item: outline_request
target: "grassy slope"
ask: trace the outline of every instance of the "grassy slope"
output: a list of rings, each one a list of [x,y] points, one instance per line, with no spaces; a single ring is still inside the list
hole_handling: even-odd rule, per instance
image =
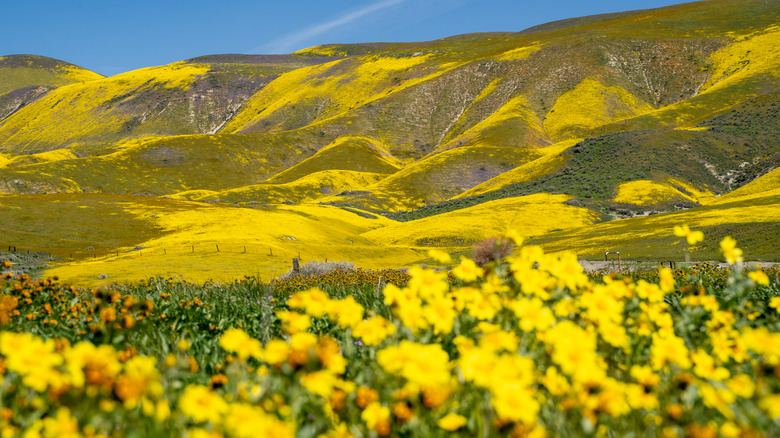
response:
[[[468,247],[473,243],[494,235],[502,235],[509,229],[515,229],[523,236],[533,236],[543,234],[557,228],[577,227],[591,224],[598,216],[586,209],[563,204],[570,197],[563,195],[538,194],[529,196],[498,200],[476,206],[417,220],[392,225],[365,233],[364,237],[386,244],[406,246],[425,246]]]
[[[374,140],[360,137],[342,137],[329,145],[317,151],[314,155],[276,175],[268,183],[281,184],[288,183],[314,173],[326,170],[343,170],[384,174],[391,174],[396,172],[401,168],[401,163],[386,151],[381,144]]]
[[[692,249],[691,254],[694,260],[713,260],[720,259],[718,248],[720,240],[728,234],[737,240],[740,248],[749,248],[748,254],[754,260],[778,260],[777,243],[780,239],[780,196],[775,192],[766,196],[707,205],[680,212],[661,214],[601,223],[586,227],[563,230],[532,239],[531,243],[538,244],[550,251],[572,250],[582,257],[596,259],[603,257],[605,251],[619,251],[624,259],[651,260],[682,260],[687,246],[685,239],[674,236],[673,227],[677,225],[689,225],[692,229],[703,231],[706,240]]]
[[[777,168],[755,179],[749,183],[723,196],[712,200],[711,203],[716,204],[722,204],[774,195],[780,194],[780,168]]]
[[[104,78],[101,75],[71,64],[50,58],[30,55],[12,55],[0,57],[0,122],[25,106],[33,102],[55,88],[60,86]]]
[[[0,142],[5,153],[26,154],[67,147],[78,148],[91,155],[103,153],[114,143],[125,139],[156,135],[170,135],[214,133],[237,112],[246,99],[280,74],[313,63],[304,59],[283,57],[279,61],[254,63],[198,63],[191,61],[141,69],[108,78],[61,87],[21,109],[0,124]],[[213,56],[204,59],[214,61]]]
[[[15,193],[36,193],[57,191],[76,192],[102,192],[106,193],[168,195],[187,190],[201,189],[218,191],[258,183],[303,160],[315,152],[299,146],[307,138],[301,134],[271,136],[264,134],[238,135],[183,136],[143,139],[119,143],[117,152],[92,158],[71,159],[5,168],[0,175],[0,191]]]
[[[484,143],[507,145],[545,145],[549,136],[592,135],[603,125],[620,126],[619,119],[637,120],[636,114],[651,113],[652,107],[672,104],[711,87],[703,82],[727,67],[728,61],[709,59],[711,53],[723,46],[722,31],[731,25],[732,36],[746,35],[768,24],[777,11],[770,6],[758,3],[753,11],[738,11],[733,5],[717,2],[618,16],[596,23],[582,21],[541,34],[468,36],[427,43],[383,47],[349,62],[366,62],[373,75],[382,62],[393,63],[399,54],[429,56],[432,61],[406,65],[396,87],[381,84],[390,74],[380,74],[380,80],[365,87],[366,78],[349,77],[354,80],[345,83],[344,61],[309,72],[298,71],[278,88],[292,88],[309,80],[316,82],[317,98],[302,85],[290,101],[284,99],[285,94],[265,95],[253,119],[236,117],[236,126],[252,130],[316,129],[325,135],[343,135],[355,132],[375,134],[396,157],[417,159],[429,153],[453,148],[480,146]],[[420,191],[400,180],[402,172],[368,190],[372,193],[342,202],[368,207],[392,209],[406,208],[445,199],[485,180],[469,181],[476,175],[495,176],[496,169],[485,172],[485,154],[481,160],[466,168],[456,162],[449,165],[468,177],[453,183],[441,177],[431,165],[405,170],[426,188]],[[518,130],[520,116],[501,126],[501,110],[522,98],[528,111],[526,123],[545,118],[546,132],[536,129],[535,139]],[[734,16],[736,26],[715,19],[691,33],[690,21],[726,8]],[[432,63],[453,60],[454,66],[421,82],[410,75],[424,76]],[[297,102],[311,112],[303,119],[282,118]],[[571,115],[582,109],[572,102],[581,103],[586,95],[591,99],[586,120],[573,120]],[[722,111],[726,96],[733,102],[731,92],[719,96],[705,114]],[[646,23],[650,21],[670,32],[647,35]],[[327,97],[337,92],[317,88],[341,80],[333,89],[345,96]],[[440,82],[456,88],[440,99]],[[572,65],[567,71],[555,67],[559,59]],[[734,54],[755,43],[745,43],[743,48],[731,48]],[[436,127],[430,120],[451,122]],[[376,89],[385,90],[386,96],[377,97]],[[754,77],[743,74],[735,83]],[[607,42],[595,37],[608,35]],[[392,125],[383,125],[383,120],[390,120]]]
[[[390,224],[389,220],[380,217],[367,218],[339,208],[324,206],[284,206],[256,209],[204,204],[148,197],[105,195],[40,195],[36,196],[2,196],[0,200],[4,216],[13,218],[13,228],[4,228],[2,245],[32,246],[38,250],[66,258],[47,273],[81,285],[91,286],[110,281],[132,281],[155,275],[183,275],[189,280],[202,282],[209,278],[225,282],[249,274],[268,278],[290,270],[291,259],[300,253],[303,260],[353,260],[367,268],[398,266],[416,261],[421,257],[410,249],[382,247],[360,236],[363,232]],[[54,231],[46,219],[55,215],[61,224]],[[79,260],[71,263],[66,260],[72,251]],[[102,281],[98,278],[102,273],[109,277]],[[95,251],[86,251],[90,245]]]
[[[0,96],[22,87],[41,86],[57,87],[79,82],[85,82],[103,78],[103,76],[72,64],[46,57],[30,55],[12,55],[0,57]]]
[[[511,184],[526,182],[548,175],[556,170],[565,163],[566,157],[562,156],[563,152],[578,143],[581,139],[574,139],[560,142],[535,151],[542,154],[539,158],[520,166],[518,166],[476,186],[458,195],[454,199],[470,197],[493,191]]]
[[[452,197],[471,187],[496,175],[537,158],[541,155],[536,149],[514,148],[486,145],[478,146],[461,147],[430,156],[407,166],[402,170],[372,185],[365,188],[363,192],[344,197],[336,202],[376,211],[388,211],[405,210]]]
[[[565,153],[566,163],[556,172],[532,181],[503,178],[499,184],[491,183],[496,191],[479,193],[482,197],[455,200],[415,213],[416,217],[438,211],[446,211],[502,197],[548,191],[571,194],[586,202],[614,199],[619,185],[638,179],[649,179],[661,183],[673,177],[699,190],[722,194],[748,181],[750,176],[777,165],[777,127],[780,122],[777,91],[772,85],[780,83],[776,77],[780,60],[775,44],[780,36],[777,31],[768,31],[744,38],[733,46],[728,46],[713,55],[715,72],[704,91],[695,97],[631,119],[595,128],[593,132],[615,132],[595,136]],[[667,209],[680,202],[681,197],[672,197],[660,208]],[[659,209],[658,202],[646,204],[646,209]],[[674,130],[677,125],[693,129]]]
[[[335,194],[360,190],[386,177],[384,174],[343,170],[325,170],[311,173],[294,181],[279,184],[263,183],[243,186],[238,188],[220,191],[196,190],[181,192],[171,196],[171,198],[211,202],[215,201],[241,203],[280,204],[301,204],[324,200]]]
[[[68,257],[72,254],[79,257],[96,254],[103,255],[117,247],[128,247],[158,235],[159,231],[150,216],[131,214],[128,210],[133,203],[138,201],[139,197],[111,195],[97,195],[87,196],[72,194],[54,194],[50,195],[0,195],[0,213],[3,218],[0,236],[0,249],[11,245],[35,251],[51,253],[56,257]],[[166,201],[150,197],[141,199],[150,206],[164,205]],[[52,223],[52,218],[56,218],[56,223]]]

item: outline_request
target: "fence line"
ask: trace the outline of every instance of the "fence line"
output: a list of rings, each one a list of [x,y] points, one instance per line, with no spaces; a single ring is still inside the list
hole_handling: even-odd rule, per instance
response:
[[[0,252],[7,252],[13,254],[23,254],[38,257],[48,258],[52,261],[61,261],[74,262],[94,260],[99,258],[107,260],[133,257],[142,258],[146,256],[177,256],[189,254],[201,254],[205,253],[218,254],[224,253],[229,254],[243,254],[283,260],[296,258],[300,261],[328,261],[328,259],[296,250],[283,250],[278,247],[248,244],[237,244],[209,243],[203,244],[175,245],[151,248],[137,246],[131,249],[120,250],[103,248],[93,249],[51,248],[25,248],[10,244],[0,244]]]

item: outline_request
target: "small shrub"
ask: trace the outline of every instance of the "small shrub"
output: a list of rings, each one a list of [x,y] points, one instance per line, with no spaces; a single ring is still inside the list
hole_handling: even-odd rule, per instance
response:
[[[474,244],[472,258],[476,264],[482,266],[489,262],[501,260],[512,255],[515,246],[514,243],[507,239],[494,237],[491,237]]]
[[[305,277],[323,275],[337,270],[348,271],[356,270],[354,263],[348,262],[330,262],[312,261],[300,266],[298,272],[292,269],[278,278],[278,280],[284,280],[299,276],[303,276]]]

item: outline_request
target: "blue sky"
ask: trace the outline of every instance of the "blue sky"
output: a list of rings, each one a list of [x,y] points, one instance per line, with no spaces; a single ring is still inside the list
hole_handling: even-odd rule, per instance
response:
[[[230,53],[285,53],[320,44],[335,43],[427,41],[465,33],[497,31],[517,31],[550,21],[586,15],[659,7],[683,2],[683,0],[533,0],[324,0],[314,1],[292,0],[269,1],[257,0],[188,1],[146,0],[125,1],[105,0],[0,0],[4,23],[0,28],[0,55],[33,54],[52,57],[76,64],[105,75],[112,75],[139,68],[165,64],[202,55]]]

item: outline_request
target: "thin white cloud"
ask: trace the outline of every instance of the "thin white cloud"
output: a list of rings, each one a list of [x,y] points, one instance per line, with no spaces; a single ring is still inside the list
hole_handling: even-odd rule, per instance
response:
[[[304,47],[299,47],[309,40],[315,37],[337,28],[351,23],[365,16],[396,5],[407,0],[380,0],[367,5],[359,9],[344,14],[332,20],[312,26],[284,36],[251,50],[255,53],[287,53]]]

